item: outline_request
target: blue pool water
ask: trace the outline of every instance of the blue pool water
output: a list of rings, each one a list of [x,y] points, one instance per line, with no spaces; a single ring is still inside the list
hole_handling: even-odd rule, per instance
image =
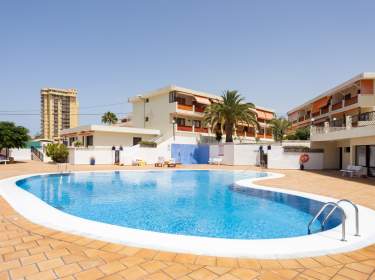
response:
[[[249,188],[235,187],[232,183],[241,179],[268,176],[265,173],[221,171],[204,171],[176,170],[174,171],[141,171],[119,172],[96,172],[44,175],[30,177],[17,182],[18,186],[31,193],[50,205],[65,212],[79,217],[111,224],[132,228],[166,233],[234,239],[258,239],[279,238],[306,235],[308,222],[323,204],[321,202],[286,194]],[[327,230],[340,224],[340,220],[336,215],[327,226]],[[320,229],[320,224],[316,223],[315,230]]]

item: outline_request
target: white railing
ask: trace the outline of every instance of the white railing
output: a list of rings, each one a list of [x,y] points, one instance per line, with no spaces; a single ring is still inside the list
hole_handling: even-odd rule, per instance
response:
[[[310,133],[311,135],[324,134],[328,133],[333,132],[341,131],[347,129],[346,127],[318,127],[312,126],[310,129]]]

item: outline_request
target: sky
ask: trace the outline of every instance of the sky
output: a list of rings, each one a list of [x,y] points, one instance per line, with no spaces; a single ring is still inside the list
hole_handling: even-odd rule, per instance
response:
[[[40,131],[40,89],[44,87],[67,88],[76,88],[81,109],[80,124],[100,123],[100,115],[107,111],[116,112],[120,117],[132,110],[127,101],[129,97],[172,84],[219,95],[226,89],[236,90],[256,105],[274,109],[278,115],[285,115],[287,111],[330,88],[362,72],[375,72],[375,0],[332,0],[328,1],[282,0],[231,0],[117,0],[68,0],[60,1],[24,0],[0,1],[0,121],[9,120],[27,127],[33,135]]]

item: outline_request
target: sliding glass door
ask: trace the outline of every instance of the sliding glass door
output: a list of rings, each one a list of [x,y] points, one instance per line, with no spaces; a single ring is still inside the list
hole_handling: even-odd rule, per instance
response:
[[[368,175],[371,176],[375,176],[375,145],[361,145],[355,147],[356,154],[355,155],[355,161],[356,165],[366,167],[368,171]]]
[[[367,147],[369,147],[369,176],[374,176],[375,178],[375,145],[371,145]]]

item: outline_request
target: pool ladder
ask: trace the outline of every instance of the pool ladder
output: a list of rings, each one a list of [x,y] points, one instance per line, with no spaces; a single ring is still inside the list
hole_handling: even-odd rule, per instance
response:
[[[313,223],[317,220],[327,207],[332,206],[332,208],[330,211],[323,220],[321,224],[321,230],[323,230],[328,220],[333,214],[337,209],[341,212],[342,222],[342,236],[341,241],[346,241],[346,226],[345,224],[347,216],[344,210],[339,204],[343,202],[345,202],[351,204],[355,210],[355,220],[356,231],[355,236],[360,236],[359,233],[359,211],[357,205],[356,205],[351,201],[347,199],[343,199],[336,202],[329,202],[325,203],[311,221],[309,222],[308,227],[308,234],[311,234],[311,227]]]

